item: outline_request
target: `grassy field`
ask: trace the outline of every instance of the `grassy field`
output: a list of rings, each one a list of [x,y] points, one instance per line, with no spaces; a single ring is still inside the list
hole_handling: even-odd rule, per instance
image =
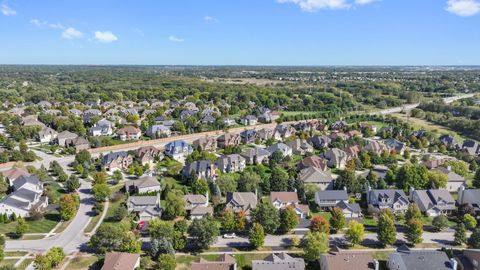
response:
[[[28,229],[26,233],[47,233],[51,231],[57,224],[60,220],[58,213],[54,212],[56,213],[51,213],[47,214],[44,218],[40,220],[34,221],[27,220],[26,222],[28,225]],[[14,232],[17,224],[17,222],[9,222],[11,223],[1,224],[0,229],[0,234],[6,234]]]
[[[96,265],[95,265],[99,260],[99,258],[95,256],[91,256],[89,257],[77,257],[71,260],[67,268],[73,270],[77,270],[96,269],[100,269],[100,267],[96,267]]]
[[[418,129],[423,129],[437,134],[438,135],[445,134],[449,134],[453,136],[459,141],[463,141],[465,138],[456,132],[449,129],[443,126],[441,126],[425,120],[413,117],[409,117],[407,122],[407,120],[406,115],[397,113],[392,115],[395,116],[405,121],[410,124],[413,128]]]

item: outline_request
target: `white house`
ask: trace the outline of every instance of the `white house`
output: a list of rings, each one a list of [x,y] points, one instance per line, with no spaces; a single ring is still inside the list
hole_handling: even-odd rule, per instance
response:
[[[13,192],[3,198],[0,202],[0,214],[7,214],[9,217],[13,214],[18,217],[25,217],[29,215],[32,210],[40,211],[45,208],[48,204],[48,198],[43,196],[42,197],[43,189],[43,185],[39,180],[37,176],[21,176],[13,182],[12,188]]]

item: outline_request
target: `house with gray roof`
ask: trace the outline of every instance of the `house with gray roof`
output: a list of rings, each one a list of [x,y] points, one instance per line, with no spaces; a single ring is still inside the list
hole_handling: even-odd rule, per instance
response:
[[[341,201],[335,206],[341,209],[346,219],[353,219],[358,218],[362,216],[361,209],[360,205],[357,203],[348,203],[344,201]]]
[[[130,180],[125,182],[125,188],[126,192],[132,193],[136,193],[140,194],[144,193],[157,192],[161,191],[161,187],[159,181],[154,177],[150,176],[146,176],[135,180]]]
[[[323,155],[323,157],[327,160],[328,160],[327,164],[328,166],[333,168],[344,169],[349,157],[348,154],[344,151],[337,148],[331,148],[333,149],[328,149]]]
[[[408,209],[409,201],[408,197],[406,195],[403,190],[396,190],[392,189],[386,190],[373,189],[375,190],[370,189],[367,193],[367,203],[370,211],[378,212],[384,209],[390,209],[394,213],[404,213]]]
[[[112,152],[107,154],[103,156],[102,163],[101,162],[102,167],[109,171],[118,170],[124,170],[128,168],[133,162],[133,157],[130,155],[125,151],[120,151],[118,152]]]
[[[185,177],[189,177],[192,173],[196,174],[198,178],[210,180],[214,180],[216,176],[216,167],[214,162],[207,160],[199,160],[188,164],[183,167],[182,172],[182,176]]]
[[[328,147],[332,141],[328,136],[322,135],[320,136],[314,136],[310,138],[310,144],[311,144],[317,149],[329,148]]]
[[[480,212],[480,189],[467,189],[463,186],[461,186],[458,191],[458,197],[457,201],[459,205],[461,205],[465,204],[471,207],[476,211],[474,212]]]
[[[283,143],[276,143],[266,148],[266,150],[270,152],[272,154],[276,152],[281,152],[283,157],[287,157],[292,156],[293,152],[291,147]]]
[[[406,148],[406,144],[395,139],[386,139],[384,142],[390,151],[396,151],[394,152],[400,155],[403,155]]]
[[[206,137],[202,137],[194,141],[193,144],[194,149],[198,149],[200,147],[202,150],[207,151],[215,151],[217,148],[217,141],[215,137],[211,136],[204,136]]]
[[[475,156],[479,154],[480,150],[480,146],[478,143],[478,142],[471,140],[465,140],[462,145],[462,151],[472,156]]]
[[[165,155],[170,157],[180,162],[184,162],[186,157],[192,153],[193,149],[191,145],[182,140],[175,140],[175,141],[168,143],[165,147]]]
[[[235,212],[239,212],[242,211],[249,215],[251,210],[253,210],[257,205],[257,196],[255,193],[251,192],[228,192],[226,196],[226,208],[231,210]]]
[[[326,190],[322,191],[317,191],[315,194],[315,201],[318,206],[323,209],[328,209],[337,206],[340,202],[344,201],[342,202],[348,203],[348,195],[346,190]]]
[[[442,173],[446,175],[448,179],[446,189],[450,192],[455,192],[462,186],[466,186],[466,179],[462,176],[456,173],[449,167],[439,167],[435,169],[434,170]]]
[[[171,134],[171,128],[163,125],[153,125],[149,127],[148,127],[146,131],[146,135],[154,139],[159,138],[169,137]]]
[[[78,135],[74,133],[70,132],[66,130],[59,133],[58,134],[56,139],[55,140],[56,143],[60,146],[65,147],[68,140],[72,140],[78,137]]]
[[[160,206],[160,199],[159,195],[155,196],[129,196],[127,203],[127,209],[129,213],[133,213],[139,215],[139,221],[148,221],[154,218],[160,218],[162,212]]]
[[[243,151],[240,155],[245,158],[247,164],[251,165],[255,164],[259,164],[268,162],[268,158],[270,157],[271,153],[265,149],[260,147],[256,147],[254,148],[249,148]]]
[[[280,124],[275,127],[274,134],[274,139],[277,140],[281,140],[289,137],[295,134],[296,132],[295,128],[290,125],[286,124]]]
[[[307,140],[301,139],[295,139],[286,143],[291,148],[293,153],[299,155],[304,155],[308,153],[312,153],[314,149],[313,146],[308,143]]]
[[[48,206],[48,197],[42,196],[44,189],[42,184],[39,180],[37,176],[28,176],[22,175],[15,180],[12,184],[12,192],[4,198],[0,200],[0,214],[6,214],[9,218],[13,213],[17,217],[24,217],[28,216],[32,210],[41,211]]]
[[[449,259],[445,252],[441,251],[431,250],[412,250],[405,245],[399,247],[396,252],[391,253],[388,261],[387,265],[389,269],[402,270],[457,270],[457,262],[453,259]]]
[[[255,130],[251,129],[249,130],[245,130],[240,133],[241,142],[245,144],[248,144],[255,143],[255,141],[257,137],[257,133]]]
[[[301,170],[298,175],[298,179],[302,181],[303,183],[308,184],[313,184],[317,186],[320,190],[329,190],[333,189],[334,184],[334,180],[330,172],[324,171],[318,168],[314,167],[308,167],[306,168]]]
[[[260,129],[257,133],[257,138],[264,141],[268,140],[272,138],[273,138],[274,132],[274,130],[270,128],[262,128],[264,129]]]
[[[252,270],[305,270],[305,263],[303,258],[295,258],[291,256],[286,253],[281,253],[277,254],[271,254],[267,256],[264,260],[252,260]]]
[[[49,143],[53,141],[53,140],[57,138],[58,134],[56,131],[49,127],[43,127],[38,133],[37,138],[40,143]]]
[[[239,121],[244,125],[247,126],[251,126],[256,125],[258,121],[257,117],[256,117],[253,115],[248,115],[244,117]]]
[[[216,165],[218,169],[224,173],[241,172],[245,169],[246,165],[246,159],[240,155],[238,154],[231,154],[229,155],[223,155],[218,158],[216,162]]]
[[[449,215],[456,209],[455,205],[455,201],[450,192],[446,190],[441,190],[432,189],[428,190],[413,190],[410,192],[411,200],[417,204],[421,212],[428,216],[433,217],[441,215]]]

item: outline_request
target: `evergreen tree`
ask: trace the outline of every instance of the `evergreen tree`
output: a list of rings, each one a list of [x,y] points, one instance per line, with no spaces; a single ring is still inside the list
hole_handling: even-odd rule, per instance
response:
[[[265,238],[265,233],[263,228],[260,224],[256,223],[254,223],[249,233],[249,241],[252,246],[256,249],[262,246],[263,246]]]
[[[454,241],[456,245],[461,245],[467,243],[467,238],[465,225],[461,222],[457,224],[456,228],[455,226]]]
[[[378,224],[377,237],[380,242],[385,246],[394,244],[396,240],[396,229],[394,221],[392,218],[393,215],[391,213],[389,209],[385,209],[387,210],[382,211],[379,217]]]
[[[423,241],[422,237],[423,231],[423,224],[421,220],[416,218],[411,218],[413,219],[408,220],[406,226],[406,232],[405,236],[408,242],[409,242],[413,245],[419,244]]]

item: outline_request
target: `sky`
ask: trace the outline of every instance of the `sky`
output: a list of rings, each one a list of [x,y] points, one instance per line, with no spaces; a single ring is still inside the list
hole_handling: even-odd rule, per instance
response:
[[[136,65],[353,65],[480,65],[480,0],[138,0],[0,0],[0,64],[51,64]]]

